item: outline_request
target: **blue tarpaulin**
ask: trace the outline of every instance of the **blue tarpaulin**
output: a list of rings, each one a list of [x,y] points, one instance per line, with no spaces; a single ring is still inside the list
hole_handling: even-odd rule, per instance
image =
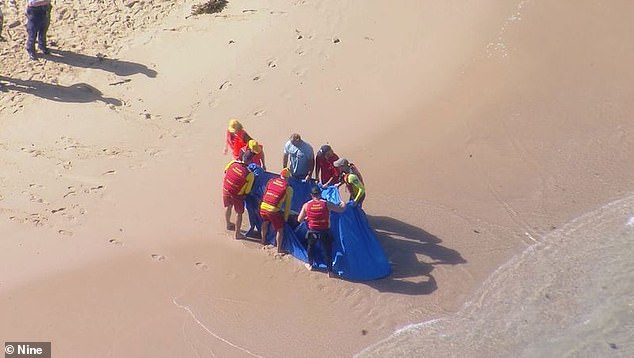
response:
[[[333,271],[343,278],[360,281],[367,281],[387,277],[390,273],[390,265],[381,246],[362,209],[348,202],[344,212],[340,213],[331,212],[330,217],[333,240]],[[255,174],[255,180],[252,191],[246,198],[246,205],[251,225],[249,233],[259,235],[262,221],[259,212],[259,205],[268,181],[278,175],[267,172],[252,164],[250,168]],[[293,214],[285,224],[284,232],[283,249],[287,251],[297,259],[307,262],[306,240],[305,236],[307,228],[305,223],[298,224]],[[289,177],[289,183],[294,192],[290,209],[297,214],[305,202],[311,199],[310,192],[312,186],[316,186],[316,182],[305,182]],[[337,186],[331,186],[322,189],[322,198],[336,204],[342,202],[339,193]],[[316,249],[315,265],[325,270],[326,266],[322,249],[318,242]],[[275,244],[275,232],[271,225],[266,242],[270,244]]]

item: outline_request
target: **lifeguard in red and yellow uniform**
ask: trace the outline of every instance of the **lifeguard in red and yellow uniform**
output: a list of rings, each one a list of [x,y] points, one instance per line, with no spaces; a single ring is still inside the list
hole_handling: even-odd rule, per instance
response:
[[[261,228],[261,243],[266,245],[266,239],[270,223],[276,231],[276,241],[278,253],[286,253],[282,248],[284,233],[284,224],[288,218],[290,211],[291,202],[293,194],[293,190],[287,180],[290,176],[290,169],[284,168],[281,172],[279,177],[273,178],[268,181],[260,206],[260,214],[263,220]],[[284,211],[282,214],[282,206]]]
[[[252,154],[243,156],[243,161],[233,160],[226,165],[223,183],[223,204],[226,209],[225,216],[227,230],[235,230],[235,239],[242,239],[245,237],[241,231],[242,218],[244,211],[244,201],[245,195],[249,194],[252,188],[254,181],[254,175],[247,167],[252,158]],[[232,207],[236,210],[236,221],[235,225],[230,222]]]
[[[314,258],[314,246],[317,241],[321,240],[322,247],[326,255],[325,259],[327,266],[327,270],[329,277],[333,277],[332,266],[332,236],[330,232],[330,211],[341,212],[345,211],[345,205],[342,201],[338,206],[327,201],[321,198],[321,190],[317,187],[311,188],[311,195],[312,199],[303,205],[298,217],[298,221],[300,222],[306,219],[308,227],[306,236],[307,242],[308,262],[306,266],[309,270],[313,270]]]
[[[245,131],[241,123],[236,119],[231,119],[229,122],[227,131],[226,132],[225,145],[223,151],[224,154],[226,154],[229,147],[231,148],[233,157],[236,160],[240,160],[240,150],[247,145],[248,142],[252,139],[250,135]]]

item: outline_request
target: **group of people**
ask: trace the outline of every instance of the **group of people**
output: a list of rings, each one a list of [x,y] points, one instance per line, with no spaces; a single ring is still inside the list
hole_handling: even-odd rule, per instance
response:
[[[35,49],[35,42],[37,41],[39,50],[44,54],[49,54],[50,52],[47,46],[47,33],[49,26],[52,6],[51,4],[51,0],[26,0],[26,13],[27,21],[26,25],[27,33],[27,38],[26,49],[30,59],[33,60],[37,60]],[[0,5],[0,40],[2,37],[2,32],[4,20],[3,17],[2,8]],[[9,0],[10,5],[15,7],[15,0]],[[0,0],[0,4],[3,5],[4,1]]]
[[[259,213],[262,219],[261,233],[261,243],[264,245],[271,225],[276,232],[275,236],[278,253],[283,254],[284,226],[291,213],[291,202],[293,195],[293,190],[287,179],[292,178],[305,182],[314,181],[321,184],[311,186],[311,199],[302,206],[297,219],[300,223],[306,221],[308,229],[306,237],[308,256],[307,268],[312,271],[315,257],[314,250],[316,241],[320,241],[326,254],[327,270],[332,277],[332,236],[330,232],[330,211],[342,212],[346,209],[344,201],[337,205],[322,199],[320,187],[345,185],[348,190],[352,204],[361,207],[365,198],[365,188],[361,174],[356,166],[345,158],[341,158],[335,153],[330,145],[322,145],[316,155],[311,145],[303,140],[299,134],[293,133],[284,146],[282,164],[283,168],[278,176],[269,180],[266,185],[259,208]],[[225,173],[223,183],[223,204],[225,208],[226,229],[234,231],[236,240],[244,238],[241,228],[245,196],[251,192],[255,178],[254,174],[250,169],[252,163],[266,171],[263,146],[249,135],[238,120],[231,119],[228,126],[223,153],[227,154],[230,148],[234,157],[225,167]],[[236,213],[236,224],[231,222],[232,208]]]

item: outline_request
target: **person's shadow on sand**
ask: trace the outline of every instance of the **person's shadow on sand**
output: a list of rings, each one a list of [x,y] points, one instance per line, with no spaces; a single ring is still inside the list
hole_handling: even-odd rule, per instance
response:
[[[390,217],[367,215],[368,220],[371,227],[375,229],[377,237],[391,262],[392,274],[386,278],[365,283],[381,292],[392,292],[413,295],[429,294],[437,290],[437,284],[431,273],[436,265],[448,264],[453,265],[467,263],[457,251],[439,245],[440,239],[422,229]],[[421,262],[416,255],[423,255],[431,258],[432,262]]]
[[[154,70],[149,68],[145,65],[133,62],[125,61],[97,56],[91,56],[58,49],[50,49],[50,54],[44,56],[47,60],[65,64],[76,67],[99,69],[104,71],[111,72],[119,76],[128,76],[139,73],[147,76],[153,78],[157,76],[157,72]]]
[[[54,101],[63,102],[86,103],[99,101],[116,106],[121,106],[123,102],[114,98],[103,97],[102,93],[97,89],[85,83],[79,83],[67,86],[51,84],[36,80],[25,80],[9,78],[0,75],[0,92],[15,91],[33,95]]]

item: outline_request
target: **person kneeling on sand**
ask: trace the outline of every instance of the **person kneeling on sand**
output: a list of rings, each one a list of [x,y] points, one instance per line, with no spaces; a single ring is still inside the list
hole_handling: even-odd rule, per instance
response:
[[[279,177],[273,178],[268,181],[266,187],[260,206],[260,214],[263,220],[261,228],[261,243],[265,245],[270,222],[277,232],[276,235],[277,250],[279,254],[287,253],[283,249],[284,227],[284,223],[288,220],[293,192],[293,188],[289,185],[287,180],[290,176],[290,169],[284,168],[281,172]],[[284,213],[282,214],[281,210],[282,204],[284,207]]]
[[[252,161],[252,153],[243,155],[242,161],[233,160],[226,165],[225,170],[225,174],[223,182],[223,204],[226,209],[225,216],[227,230],[235,230],[235,239],[241,239],[245,238],[241,231],[242,218],[245,208],[244,203],[245,195],[249,194],[252,188],[254,181],[254,174],[248,170],[247,166]],[[230,222],[232,207],[236,210],[236,221],[235,225]]]
[[[306,234],[307,244],[308,262],[306,266],[309,270],[313,271],[314,257],[314,248],[317,241],[321,241],[322,248],[325,253],[325,258],[327,266],[327,270],[329,277],[335,277],[332,268],[332,236],[330,230],[330,211],[341,212],[345,211],[345,205],[342,201],[338,206],[321,198],[321,190],[317,187],[311,188],[311,199],[303,205],[298,217],[299,222],[307,220],[308,230]]]

